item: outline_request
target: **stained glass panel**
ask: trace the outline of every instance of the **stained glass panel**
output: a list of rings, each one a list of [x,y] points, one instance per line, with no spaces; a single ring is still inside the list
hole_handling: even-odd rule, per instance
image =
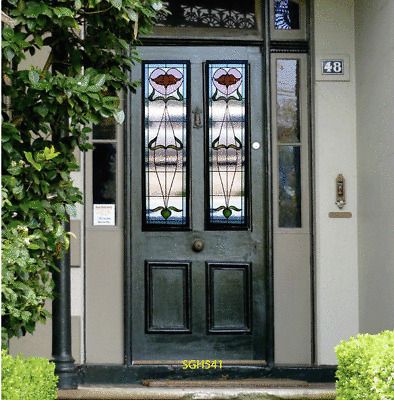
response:
[[[279,227],[286,228],[296,228],[301,227],[301,177],[300,154],[300,146],[279,146]]]
[[[299,60],[293,59],[277,59],[276,64],[276,115],[277,135],[279,143],[298,143],[300,139],[299,97]]]
[[[144,72],[144,152],[145,156],[144,173],[144,205],[144,220],[147,225],[156,226],[154,225],[184,227],[188,225],[188,183],[187,158],[188,138],[187,117],[189,112],[187,83],[189,78],[187,63],[147,63],[143,64]]]
[[[207,63],[208,111],[208,131],[207,146],[209,177],[208,224],[212,226],[228,226],[247,227],[247,206],[246,193],[248,176],[246,167],[247,157],[247,95],[247,62]]]
[[[299,0],[273,0],[275,9],[274,16],[274,25],[276,30],[296,30],[300,29],[300,7]]]
[[[176,1],[165,1],[163,2],[171,13],[167,14],[159,12],[156,25],[162,26],[196,27],[201,28],[205,27],[214,28],[239,29],[256,29],[255,0],[245,0],[241,1],[235,0],[202,0],[198,1],[192,0],[178,0]]]

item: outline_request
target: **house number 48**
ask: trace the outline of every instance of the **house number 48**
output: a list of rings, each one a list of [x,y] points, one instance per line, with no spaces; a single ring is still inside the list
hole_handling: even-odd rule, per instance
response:
[[[322,63],[322,73],[325,74],[343,74],[344,72],[344,61],[342,60],[323,60]]]

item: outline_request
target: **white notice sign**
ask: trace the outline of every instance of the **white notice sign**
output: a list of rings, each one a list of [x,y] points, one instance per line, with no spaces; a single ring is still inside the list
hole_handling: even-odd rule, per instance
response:
[[[115,226],[115,204],[94,204],[93,209],[93,225],[108,226]]]

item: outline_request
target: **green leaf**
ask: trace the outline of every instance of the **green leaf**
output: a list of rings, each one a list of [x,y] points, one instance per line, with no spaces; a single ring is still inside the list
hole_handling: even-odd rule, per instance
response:
[[[134,22],[138,21],[138,15],[134,10],[130,9],[127,12],[128,16],[130,19],[130,20]]]
[[[45,146],[44,153],[45,160],[49,160],[53,159],[57,157],[61,154],[60,152],[56,152],[54,146],[49,147],[51,148]]]
[[[96,92],[100,91],[106,80],[106,78],[105,74],[98,74],[93,80],[93,85],[90,86],[86,89],[91,92]]]
[[[34,111],[36,111],[41,117],[45,118],[48,114],[49,111],[46,105],[40,105],[35,107],[34,106]]]
[[[37,71],[33,70],[30,70],[28,74],[29,79],[31,83],[35,84],[39,82],[40,77]]]
[[[74,14],[72,10],[68,8],[64,7],[54,7],[53,10],[55,14],[58,18],[69,17],[74,17]]]
[[[115,114],[114,116],[115,120],[118,124],[122,124],[124,122],[125,116],[124,112],[125,111],[121,110],[116,113]]]
[[[36,18],[40,15],[45,15],[49,17],[53,16],[52,15],[52,12],[50,8],[45,2],[35,2],[31,1],[26,4],[27,6],[24,12],[25,16],[29,17]]]
[[[82,8],[82,4],[81,0],[75,0],[75,9],[78,10]]]
[[[28,246],[28,248],[32,250],[36,250],[40,249],[40,246],[36,244],[32,243],[31,242]]]
[[[14,35],[14,30],[9,27],[5,26],[3,30],[2,31],[3,39],[8,40],[12,40]]]
[[[121,9],[122,5],[122,0],[110,0],[110,2],[113,6],[119,10]]]
[[[42,167],[41,164],[40,164],[35,161],[31,152],[24,152],[25,157],[28,162],[38,171],[41,171]]]
[[[12,61],[12,60],[15,56],[15,52],[9,47],[8,47],[3,50],[3,54],[5,57],[9,62]]]
[[[76,217],[77,215],[77,210],[75,205],[73,204],[66,204],[65,207],[66,213],[72,217]]]

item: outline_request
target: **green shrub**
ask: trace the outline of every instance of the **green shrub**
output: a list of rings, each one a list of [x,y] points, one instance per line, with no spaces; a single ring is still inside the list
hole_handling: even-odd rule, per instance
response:
[[[2,351],[2,400],[53,400],[57,398],[57,377],[54,373],[55,365],[44,358],[25,358],[20,356],[14,357],[7,355],[5,351]]]
[[[338,360],[338,367],[336,375],[337,379],[336,387],[338,400],[394,400],[394,331],[386,331],[376,335],[363,334],[352,338],[348,341],[342,341],[336,348],[336,352]]]

